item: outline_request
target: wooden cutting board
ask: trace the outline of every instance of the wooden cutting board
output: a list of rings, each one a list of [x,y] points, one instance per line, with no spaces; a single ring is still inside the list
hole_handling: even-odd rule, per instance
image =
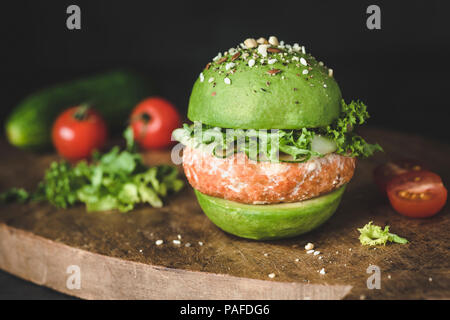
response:
[[[367,127],[362,133],[369,141],[381,143],[386,152],[370,159],[359,161],[355,177],[349,185],[339,208],[333,217],[316,231],[293,239],[261,242],[241,239],[225,233],[212,224],[201,211],[189,186],[182,192],[166,200],[166,204],[161,210],[143,206],[129,213],[86,213],[82,205],[65,211],[43,204],[13,204],[0,207],[0,268],[25,279],[74,296],[91,299],[382,299],[450,299],[449,218],[449,204],[434,218],[420,220],[408,219],[394,212],[372,182],[372,172],[375,166],[390,157],[403,157],[420,159],[441,175],[445,184],[450,185],[450,146],[407,134]],[[4,141],[0,141],[0,191],[15,185],[33,189],[50,162],[58,158],[54,155],[36,155],[14,149]],[[373,248],[360,246],[357,229],[372,220],[381,227],[389,223],[391,231],[411,240],[407,245],[395,244]],[[366,273],[370,265],[379,266],[381,289],[367,289],[367,279],[374,273]],[[144,156],[150,164],[170,162],[169,152],[153,152]],[[80,289],[66,284],[74,269],[80,276]],[[317,256],[305,254],[304,245],[311,241],[321,253]],[[181,236],[181,246],[171,242]],[[165,241],[159,247],[155,243],[159,238]],[[323,268],[327,272],[323,275],[317,271]],[[272,273],[276,274],[274,278],[267,277]]]

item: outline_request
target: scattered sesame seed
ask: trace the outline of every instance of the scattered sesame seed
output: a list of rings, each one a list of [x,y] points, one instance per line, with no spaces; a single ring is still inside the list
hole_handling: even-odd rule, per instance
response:
[[[322,86],[325,88],[327,88],[327,85],[325,84]]]
[[[215,80],[212,76],[211,78],[209,78],[208,82],[211,83]]]
[[[268,253],[264,253],[264,256],[267,257],[268,257]]]
[[[225,66],[225,69],[228,70],[229,70],[235,66],[236,64],[232,62],[229,62],[231,63],[227,63]]]
[[[254,66],[255,64],[255,60],[254,59],[250,59],[248,63],[248,65],[250,68]]]
[[[200,73],[199,78],[200,78],[200,82],[203,82],[204,81],[204,77],[203,73]]]
[[[198,242],[199,246],[203,246],[203,242],[200,241]]]
[[[305,253],[309,254],[313,254],[314,252],[314,250],[309,250]]]
[[[269,46],[268,44],[260,44],[257,49],[258,52],[261,56],[266,57],[267,55],[267,50]]]
[[[339,254],[339,251],[336,251],[336,254]]]
[[[274,36],[270,36],[268,41],[269,43],[270,44],[274,46],[275,46],[279,45],[279,41],[278,41],[277,37]]]
[[[231,84],[231,80],[227,77],[225,78],[224,79],[224,83],[230,85]]]
[[[299,262],[299,261],[298,257],[296,260],[295,258],[295,262]]]
[[[177,237],[180,241],[181,239],[182,238],[180,234],[178,234]]]
[[[318,64],[320,65],[318,66],[324,66],[324,64],[321,60]]]
[[[187,243],[186,242],[185,247],[190,247],[191,245],[191,243]]]
[[[236,53],[237,52],[236,48],[230,48],[228,51],[229,54],[232,55]]]
[[[359,299],[360,297],[360,300],[365,300],[366,298],[366,296],[364,295],[360,295]]]
[[[333,69],[328,69],[328,73],[329,77],[333,77]]]
[[[319,256],[318,259],[321,260],[324,258],[321,256]]]
[[[428,281],[431,282],[433,281],[432,277],[429,277]]]
[[[314,249],[314,244],[310,243],[307,243],[305,246],[305,250],[310,250]],[[295,91],[295,88],[294,89]]]
[[[320,251],[314,251],[313,255],[314,254],[315,255],[319,255],[320,253]]]
[[[277,59],[269,59],[268,62],[269,65],[273,64],[277,62]]]
[[[256,40],[258,44],[266,44],[268,43],[267,39],[263,38],[265,37],[261,37]]]
[[[349,251],[352,251],[352,248],[349,248]]]
[[[304,70],[303,70],[302,74],[306,75],[306,73],[307,75],[309,71],[306,69]]]
[[[322,275],[326,274],[325,268],[323,268],[318,272]]]
[[[391,275],[388,275],[388,279],[391,279]]]
[[[268,276],[268,277],[273,279],[274,277],[275,279],[275,274],[274,273],[270,273]]]
[[[249,38],[245,40],[244,43],[245,46],[250,49],[251,48],[253,48],[257,46],[257,44],[256,40],[252,38]]]
[[[302,57],[300,59],[300,63],[305,66],[307,66],[307,64],[306,60]]]
[[[306,54],[306,51],[305,46],[302,46],[301,49],[303,54]]]
[[[144,251],[141,249],[138,251],[141,253]]]
[[[159,246],[159,245],[163,244],[163,240],[158,240],[154,243]]]
[[[173,243],[177,245],[180,245],[181,243],[181,241],[179,240],[173,240]]]

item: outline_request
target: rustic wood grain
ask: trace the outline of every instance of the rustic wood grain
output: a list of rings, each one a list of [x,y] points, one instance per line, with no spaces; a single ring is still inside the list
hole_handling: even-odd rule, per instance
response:
[[[406,157],[420,159],[441,175],[446,185],[450,183],[450,147],[421,137],[368,127],[361,133],[370,141],[378,141],[387,152],[370,159],[359,161],[355,177],[349,185],[338,211],[328,222],[316,231],[293,239],[259,242],[237,238],[218,229],[202,214],[190,187],[166,200],[166,207],[155,209],[144,206],[129,213],[86,213],[81,205],[68,210],[58,210],[48,205],[35,203],[26,205],[14,204],[0,207],[0,268],[28,280],[83,298],[120,299],[145,298],[154,299],[326,299],[360,299],[411,299],[450,298],[449,232],[449,204],[439,214],[431,219],[417,220],[405,218],[393,212],[386,200],[378,193],[372,181],[372,169],[390,157]],[[48,165],[56,156],[49,154],[35,155],[17,150],[0,141],[0,191],[12,186],[34,188]],[[410,240],[409,244],[371,248],[360,246],[356,229],[371,220],[380,225],[390,224],[392,231]],[[66,288],[66,267],[71,264],[79,264],[82,272],[82,290],[70,290]],[[373,263],[381,268],[381,290],[368,290],[366,268]],[[168,152],[154,152],[145,156],[148,163],[164,163],[170,160]],[[308,242],[313,242],[323,258],[306,254],[303,247]],[[182,238],[181,247],[171,242],[179,234]],[[162,246],[154,245],[157,239],[165,240]],[[320,275],[317,271],[325,267],[326,275]],[[267,277],[270,273],[276,273],[274,280]],[[183,246],[189,242],[191,247]]]
[[[273,282],[203,272],[183,270],[146,264],[105,256],[76,248],[38,236],[26,231],[0,224],[0,265],[5,270],[32,282],[52,288],[64,293],[88,299],[241,299],[336,299],[344,297],[350,290],[352,286],[332,286],[295,283]],[[66,283],[70,273],[69,267],[75,265],[80,267],[80,289],[67,287]]]

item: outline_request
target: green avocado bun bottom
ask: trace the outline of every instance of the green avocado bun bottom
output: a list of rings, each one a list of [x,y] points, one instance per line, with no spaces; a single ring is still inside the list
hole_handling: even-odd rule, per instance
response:
[[[345,137],[353,133],[347,132],[348,128],[363,123],[366,117],[366,106],[359,102],[348,106],[343,102],[340,89],[333,75],[333,70],[328,68],[297,44],[289,45],[285,44],[274,37],[267,39],[247,39],[238,46],[216,56],[200,73],[193,87],[189,102],[188,119],[194,123],[199,122],[207,127],[218,127],[222,129],[278,129],[294,135],[309,130],[330,139],[339,136],[341,145],[331,151],[350,156],[357,156],[357,152],[372,152],[377,148],[367,148],[364,139],[353,139],[355,153],[348,153],[352,146],[343,142]],[[259,240],[278,239],[297,236],[317,228],[333,215],[339,204],[345,189],[345,185],[327,194],[296,203],[260,204],[245,204],[210,196],[195,190],[195,194],[202,209],[212,222],[224,231],[240,237]],[[310,142],[299,147],[300,139],[289,142],[300,148],[312,148]],[[362,119],[358,124],[355,119]]]
[[[202,209],[211,221],[224,231],[240,237],[258,240],[269,240],[293,237],[306,233],[320,226],[332,216],[336,210],[340,202],[346,186],[345,185],[327,194],[304,201],[292,203],[286,203],[267,205],[250,205],[213,197],[203,194],[196,190],[195,191],[198,201]]]

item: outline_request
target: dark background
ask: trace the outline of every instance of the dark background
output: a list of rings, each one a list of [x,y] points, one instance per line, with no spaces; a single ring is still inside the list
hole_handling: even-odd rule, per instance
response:
[[[0,21],[1,47],[0,54],[2,83],[1,90],[0,121],[27,94],[44,86],[117,67],[128,67],[149,75],[159,88],[161,95],[173,101],[182,112],[186,110],[191,87],[204,65],[220,51],[226,50],[247,38],[274,35],[288,43],[299,42],[309,52],[332,68],[346,100],[361,99],[368,105],[372,116],[370,124],[428,136],[448,143],[450,136],[447,117],[448,112],[450,39],[449,17],[450,13],[450,2],[433,0],[423,1],[251,1],[80,1],[16,1],[2,4]],[[0,298],[51,298],[64,296],[25,283],[4,273],[0,273]],[[75,3],[81,7],[82,30],[73,31],[66,29],[66,7]],[[367,30],[366,25],[366,7],[374,3],[381,7],[381,30]]]
[[[298,42],[335,71],[335,77],[340,85],[345,99],[362,99],[368,106],[372,117],[370,124],[429,135],[446,141],[450,136],[447,123],[449,84],[450,29],[449,24],[450,5],[448,1],[302,1],[163,1],[74,1],[16,1],[12,4],[2,3],[0,25],[2,44],[1,54],[3,86],[0,119],[27,94],[40,87],[81,76],[118,67],[127,66],[149,75],[158,86],[161,94],[174,102],[182,111],[186,110],[192,84],[206,63],[220,51],[226,50],[250,36],[254,37],[275,35],[289,43]],[[366,26],[366,9],[369,4],[379,4],[382,12],[382,30],[368,30]],[[79,32],[66,29],[66,7],[76,3],[81,9],[82,28]]]

